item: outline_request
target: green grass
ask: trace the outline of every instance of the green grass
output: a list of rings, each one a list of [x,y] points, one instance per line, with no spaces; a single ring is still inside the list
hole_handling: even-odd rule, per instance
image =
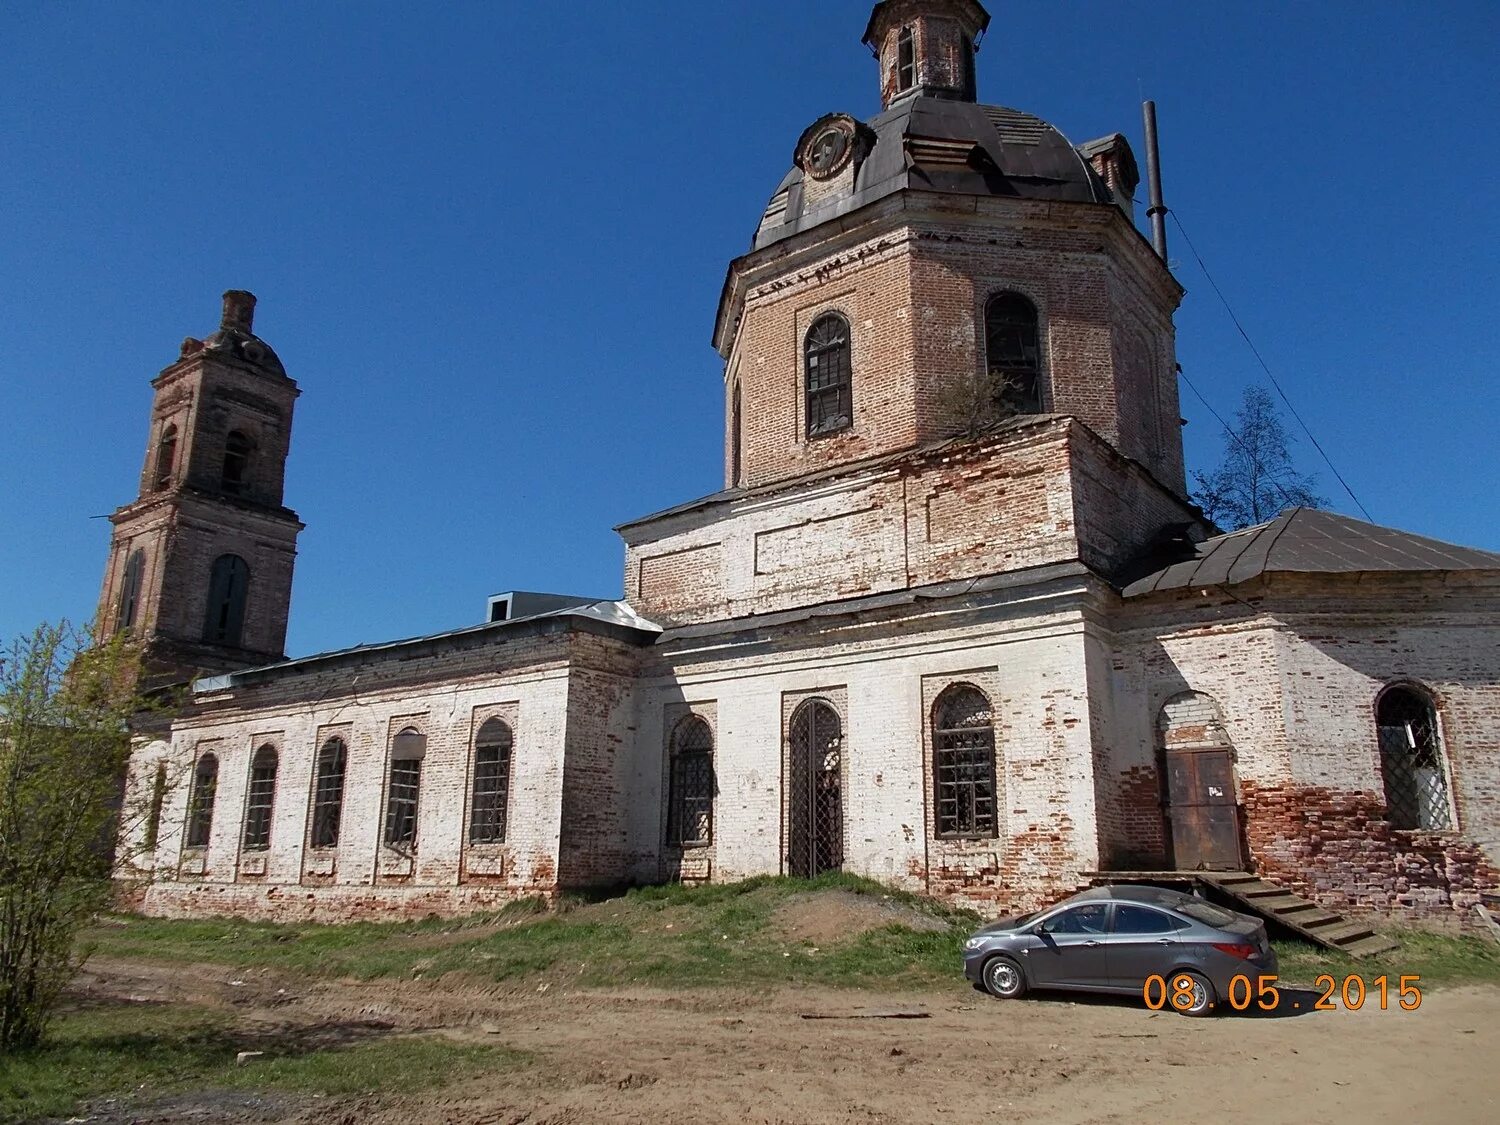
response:
[[[362,1094],[384,1089],[411,1091],[522,1063],[526,1056],[499,1046],[461,1044],[430,1036],[399,1036],[367,1026],[278,1029],[235,1027],[230,1014],[199,1007],[136,1003],[64,1011],[54,1021],[42,1048],[0,1058],[0,1123],[71,1115],[86,1101],[107,1097],[145,1099],[191,1091],[234,1091],[304,1095]],[[236,1053],[259,1049],[265,1056],[237,1067]]]
[[[219,963],[242,969],[269,968],[315,975],[364,979],[463,972],[500,982],[535,976],[596,987],[639,983],[676,987],[754,983],[803,983],[858,987],[908,987],[952,980],[959,964],[961,939],[978,923],[978,915],[838,872],[812,880],[758,877],[737,883],[692,887],[673,885],[636,889],[611,898],[566,899],[555,913],[541,913],[535,903],[516,904],[499,913],[467,919],[398,924],[278,925],[222,920],[186,921],[116,918],[89,931],[85,943],[104,955],[139,959]],[[776,910],[798,895],[836,891],[894,905],[931,920],[932,932],[901,925],[900,920],[816,946],[782,937],[772,922]]]
[[[1305,942],[1289,940],[1272,942],[1278,955],[1279,976],[1286,981],[1311,986],[1318,975],[1331,974],[1341,983],[1347,975],[1356,974],[1367,984],[1380,975],[1388,975],[1392,989],[1401,975],[1420,975],[1422,985],[1450,985],[1466,983],[1500,983],[1500,945],[1486,938],[1454,936],[1413,929],[1381,927],[1379,932],[1400,942],[1400,948],[1389,953],[1358,960]]]

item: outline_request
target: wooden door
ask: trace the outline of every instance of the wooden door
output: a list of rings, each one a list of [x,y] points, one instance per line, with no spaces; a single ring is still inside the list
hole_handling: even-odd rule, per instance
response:
[[[1243,868],[1237,807],[1230,750],[1226,747],[1170,748],[1165,753],[1168,788],[1168,819],[1175,867],[1180,870],[1239,870]]]

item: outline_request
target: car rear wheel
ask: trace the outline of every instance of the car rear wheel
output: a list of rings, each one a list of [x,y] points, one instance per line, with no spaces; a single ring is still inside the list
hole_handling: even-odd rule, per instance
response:
[[[1168,986],[1172,996],[1172,1007],[1183,1015],[1199,1017],[1209,1015],[1216,1005],[1216,995],[1211,982],[1199,973],[1188,970],[1180,970],[1170,975]],[[1186,995],[1186,1000],[1180,1003],[1175,999],[1179,995]]]
[[[1019,965],[1008,956],[1000,955],[990,959],[985,965],[982,973],[984,986],[989,993],[997,998],[1010,999],[1018,998],[1024,995],[1027,989],[1025,977]]]

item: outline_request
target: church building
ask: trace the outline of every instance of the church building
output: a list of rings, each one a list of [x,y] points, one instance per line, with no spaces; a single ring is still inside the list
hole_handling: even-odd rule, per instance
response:
[[[1310,509],[1291,509],[1265,525],[1221,535],[1188,498],[1180,426],[1172,316],[1185,292],[1136,222],[1137,160],[1120,133],[1077,145],[1031,113],[977,101],[974,62],[990,17],[976,0],[882,0],[866,26],[883,108],[869,121],[834,112],[809,123],[743,254],[728,265],[712,335],[723,362],[723,490],[623,524],[623,598],[604,602],[519,591],[490,599],[485,618],[467,629],[291,659],[283,654],[299,521],[281,487],[298,387],[254,330],[251,294],[227,292],[221,325],[158,375],[139,497],[116,513],[99,620],[142,641],[158,682],[194,681],[169,729],[138,743],[126,789],[151,814],[125,829],[134,905],[148,914],[332,921],[454,914],[578,888],[844,870],[997,912],[1045,905],[1105,871],[1249,871],[1329,907],[1467,925],[1480,892],[1500,885],[1500,557]]]

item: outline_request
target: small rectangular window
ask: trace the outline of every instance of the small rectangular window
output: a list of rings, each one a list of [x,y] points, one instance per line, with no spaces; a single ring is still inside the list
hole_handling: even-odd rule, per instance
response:
[[[414,847],[416,839],[417,813],[420,782],[421,761],[417,759],[398,759],[391,762],[391,769],[384,838],[386,845],[394,847]]]

